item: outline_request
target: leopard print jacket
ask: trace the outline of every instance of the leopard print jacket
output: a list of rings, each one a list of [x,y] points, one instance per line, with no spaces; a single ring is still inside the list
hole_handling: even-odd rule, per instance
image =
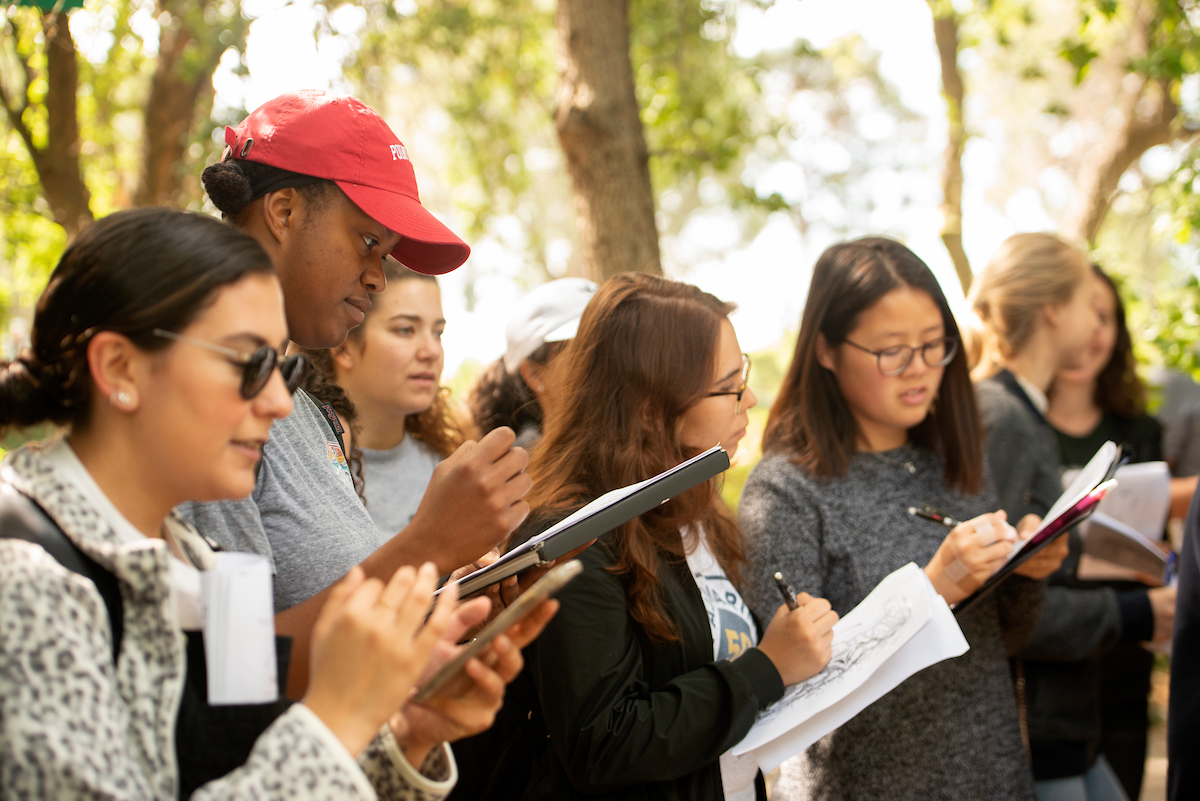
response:
[[[118,579],[124,607],[120,656],[114,669],[108,610],[92,582],[64,568],[38,546],[22,540],[0,538],[0,799],[173,799],[178,795],[174,734],[186,667],[185,638],[177,623],[166,543],[153,539],[124,544],[78,489],[62,479],[35,448],[24,448],[5,459],[0,479],[38,502],[72,542]],[[431,801],[447,796],[458,773],[447,745],[433,751],[419,773],[406,762],[386,727],[356,762],[318,718],[302,704],[295,704],[262,734],[244,766],[198,790],[192,799],[397,799]],[[202,567],[213,558],[204,540],[180,518],[167,521],[181,547]]]

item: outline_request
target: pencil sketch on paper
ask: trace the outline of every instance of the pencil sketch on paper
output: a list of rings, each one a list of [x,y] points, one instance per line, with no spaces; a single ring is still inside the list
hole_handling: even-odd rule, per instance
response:
[[[895,641],[906,628],[904,624],[912,618],[914,612],[911,594],[902,592],[888,597],[872,617],[859,621],[851,628],[839,632],[833,643],[831,660],[824,670],[807,680],[791,686],[780,700],[763,711],[758,721],[767,721],[779,715],[794,712],[794,705],[816,697],[826,691],[836,692],[837,685],[852,679],[865,668],[869,675],[891,654],[886,646]]]
[[[886,577],[853,609],[834,625],[830,663],[818,674],[789,688],[780,700],[763,710],[744,740],[735,747],[735,753],[743,753],[776,739],[852,694],[893,657],[929,620],[932,613],[930,594],[936,596],[920,568],[910,562]]]

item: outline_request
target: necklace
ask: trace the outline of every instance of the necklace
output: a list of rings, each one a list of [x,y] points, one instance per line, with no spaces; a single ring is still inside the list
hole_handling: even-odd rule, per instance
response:
[[[872,456],[887,464],[905,469],[911,474],[916,474],[916,466],[912,460],[901,460],[887,457],[880,452],[871,452]]]

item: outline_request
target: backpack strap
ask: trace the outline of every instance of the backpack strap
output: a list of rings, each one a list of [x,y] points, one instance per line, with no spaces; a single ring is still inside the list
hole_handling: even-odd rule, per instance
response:
[[[92,581],[105,604],[108,613],[113,653],[113,664],[116,665],[123,633],[123,604],[117,579],[80,549],[67,537],[38,503],[8,484],[0,484],[0,538],[24,540],[38,545],[65,568]]]

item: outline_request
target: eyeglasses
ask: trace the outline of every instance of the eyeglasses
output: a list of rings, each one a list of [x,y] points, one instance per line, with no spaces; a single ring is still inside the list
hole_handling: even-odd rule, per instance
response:
[[[749,355],[743,352],[742,361],[741,382],[737,390],[707,393],[706,397],[736,396],[735,415],[740,413],[740,409],[743,396],[747,387],[751,364]]]
[[[899,375],[907,368],[916,352],[920,351],[925,364],[929,367],[943,367],[952,360],[958,351],[959,341],[956,337],[948,336],[933,340],[915,348],[907,345],[897,345],[877,351],[872,350],[846,339],[845,343],[865,352],[876,356],[878,369],[881,374],[889,377]]]
[[[159,337],[197,346],[225,356],[243,369],[240,395],[247,400],[254,398],[265,388],[275,367],[279,367],[289,393],[294,393],[302,380],[307,369],[307,359],[301,354],[281,358],[275,348],[265,345],[259,347],[251,354],[161,329],[153,329],[153,335]]]

